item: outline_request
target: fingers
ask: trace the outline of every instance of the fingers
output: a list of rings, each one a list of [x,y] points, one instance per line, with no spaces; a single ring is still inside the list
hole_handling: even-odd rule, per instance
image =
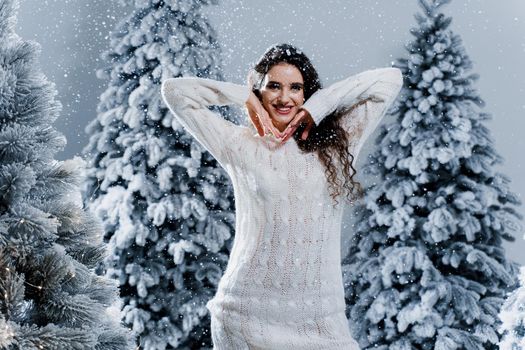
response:
[[[289,129],[287,129],[289,130],[282,134],[284,135],[281,141],[283,143],[287,141],[295,132],[297,128],[298,127],[294,127]]]
[[[301,119],[304,117],[305,113],[302,110],[297,113],[284,131],[283,133],[283,137],[282,142],[284,142],[290,138],[296,130],[300,124]]]
[[[265,116],[265,111],[261,111],[257,113],[253,111],[249,111],[249,115],[253,125],[255,126],[258,132],[259,136],[263,137],[265,135],[270,132],[278,138],[281,138],[282,136],[281,132],[274,126],[267,112]]]
[[[294,118],[289,124],[283,133],[283,137],[282,141],[283,143],[289,139],[295,132],[299,126],[304,123],[305,124],[305,128],[301,134],[301,139],[305,141],[308,137],[310,131],[315,124],[314,120],[311,117],[308,111],[304,110],[300,110]]]
[[[303,140],[306,140],[308,137],[309,132],[312,127],[313,127],[313,123],[308,123],[306,127],[301,136],[302,141]]]
[[[306,123],[306,125],[305,129],[302,134],[301,137],[302,140],[306,140],[308,137],[310,131],[313,127],[315,124],[315,122],[312,117],[309,111],[303,109],[302,111],[304,112],[305,117],[304,119]]]
[[[245,104],[251,121],[257,130],[259,136],[263,137],[266,133],[268,126],[264,116],[263,111],[265,111],[256,95],[252,91],[248,99]]]
[[[259,119],[259,118],[255,112],[253,110],[249,109],[248,108],[248,113],[251,121],[254,126],[257,130],[258,133],[261,137],[265,135],[265,130]]]
[[[267,111],[263,108],[261,108],[260,114],[259,114],[261,118],[260,119],[266,129],[270,131],[276,138],[281,138],[283,134],[275,127]]]
[[[262,137],[269,131],[278,139],[283,143],[287,141],[295,132],[301,123],[305,123],[305,128],[301,135],[301,139],[303,140],[307,139],[309,133],[314,124],[315,124],[308,111],[300,109],[283,132],[276,128],[267,112],[262,105],[257,106],[253,104],[247,104],[248,113],[251,121],[257,130],[258,134]]]

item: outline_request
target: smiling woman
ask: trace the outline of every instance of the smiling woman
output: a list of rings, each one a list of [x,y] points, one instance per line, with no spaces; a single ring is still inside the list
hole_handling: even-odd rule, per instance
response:
[[[368,111],[352,117],[367,102],[376,102],[367,104],[363,107],[372,109],[385,107],[381,95],[388,96],[381,93],[381,86],[374,92],[374,73],[366,72],[361,74],[363,79],[353,90],[347,91],[334,88],[349,81],[353,77],[333,85],[333,94],[329,96],[325,92],[311,101],[310,97],[321,89],[318,73],[306,55],[292,45],[282,44],[270,48],[248,74],[248,82],[252,89],[252,93],[246,103],[251,120],[261,136],[265,134],[261,131],[266,123],[271,119],[271,125],[269,129],[278,140],[285,142],[293,136],[300,150],[305,153],[315,152],[324,168],[332,199],[337,203],[337,198],[343,193],[350,201],[362,197],[363,192],[360,184],[353,179],[356,171],[352,164],[356,162],[356,154],[361,147],[360,140],[366,139],[359,134],[367,130],[356,128],[366,124],[357,122],[347,123],[350,118],[366,118],[367,113],[376,114],[382,111]],[[358,97],[354,93],[361,92],[366,95],[366,89],[362,91],[358,88],[371,88],[367,96],[354,104],[346,105],[342,104],[347,98]],[[316,110],[316,100],[318,105],[331,107],[324,115],[322,110]],[[282,106],[290,106],[290,114],[282,110]],[[350,93],[350,96],[338,96],[342,92]],[[314,117],[309,113],[313,108],[307,105],[313,105]],[[303,85],[300,90],[293,91],[299,88],[299,84]],[[308,101],[303,105],[304,100]]]
[[[268,111],[273,123],[281,132],[285,130],[288,125],[305,101],[303,88],[304,84],[302,74],[295,66],[287,63],[279,63],[272,67],[265,76],[260,91],[260,95],[263,107]]]
[[[236,201],[236,233],[228,264],[215,296],[207,304],[211,317],[211,332],[215,350],[281,349],[300,349],[355,350],[360,348],[351,335],[345,313],[345,303],[341,269],[340,248],[341,223],[343,208],[330,191],[331,175],[343,176],[343,184],[348,185],[345,167],[358,153],[365,140],[377,126],[388,107],[396,97],[402,85],[401,71],[395,68],[375,69],[352,76],[321,90],[317,73],[306,56],[291,45],[278,45],[269,49],[250,73],[248,86],[200,78],[180,78],[168,79],[162,83],[162,96],[170,109],[183,125],[225,168],[232,180]],[[235,125],[209,110],[206,106],[227,104],[245,105],[257,134],[249,127]],[[323,159],[332,159],[332,153],[342,162],[330,162],[328,169]],[[286,142],[287,137],[294,135],[294,142]]]

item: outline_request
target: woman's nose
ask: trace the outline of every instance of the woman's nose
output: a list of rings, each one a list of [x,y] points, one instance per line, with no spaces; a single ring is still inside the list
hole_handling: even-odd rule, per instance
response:
[[[284,104],[291,101],[290,93],[288,91],[284,90],[282,90],[279,97],[280,101]]]

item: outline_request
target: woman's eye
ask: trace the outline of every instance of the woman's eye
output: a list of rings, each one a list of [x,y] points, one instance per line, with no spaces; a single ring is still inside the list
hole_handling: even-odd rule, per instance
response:
[[[293,85],[292,88],[294,90],[299,91],[303,88],[299,85]]]
[[[279,84],[273,83],[269,84],[268,83],[268,88],[271,89],[277,89],[279,88]]]

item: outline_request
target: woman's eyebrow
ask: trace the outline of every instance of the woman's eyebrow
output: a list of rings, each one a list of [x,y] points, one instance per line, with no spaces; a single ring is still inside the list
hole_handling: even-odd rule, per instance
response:
[[[292,85],[298,85],[302,87],[304,86],[304,84],[300,82],[293,82],[289,84]],[[280,82],[276,81],[271,80],[273,81],[268,81],[267,84],[281,84]]]

